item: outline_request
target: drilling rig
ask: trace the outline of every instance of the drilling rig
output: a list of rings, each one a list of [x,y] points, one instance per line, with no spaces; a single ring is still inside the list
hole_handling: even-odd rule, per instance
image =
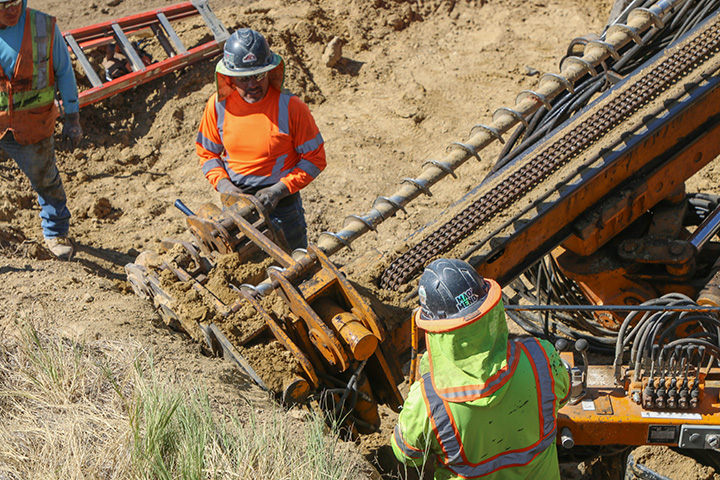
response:
[[[262,386],[266,384],[243,352],[252,344],[274,342],[287,352],[292,374],[276,392],[287,405],[313,401],[363,434],[379,429],[378,404],[398,410],[404,401],[400,389],[422,343],[411,321],[416,282],[425,265],[437,257],[466,259],[480,274],[503,285],[508,316],[530,334],[552,340],[568,363],[572,382],[571,398],[558,417],[558,442],[567,449],[613,445],[628,446],[654,444],[706,450],[720,448],[720,323],[720,245],[715,237],[720,225],[720,197],[686,190],[684,183],[718,156],[720,127],[720,20],[716,0],[633,1],[602,33],[573,39],[557,73],[544,73],[535,89],[520,92],[513,107],[498,107],[489,122],[473,125],[468,140],[453,142],[443,159],[426,161],[417,177],[402,179],[396,193],[378,196],[366,213],[348,216],[336,232],[324,232],[306,249],[289,251],[262,206],[252,196],[222,195],[222,206],[207,204],[194,213],[182,205],[193,241],[163,240],[164,253],[145,252],[126,267],[127,277],[137,295],[152,301],[166,322],[206,342],[215,353],[233,358]],[[504,148],[486,177],[434,221],[403,241],[409,247],[359,255],[346,267],[335,266],[331,257],[386,221],[470,161],[481,160],[480,152],[496,141]],[[178,307],[181,290],[215,309],[214,319],[243,318],[235,324],[189,316]],[[214,288],[213,275],[231,265],[243,265],[223,277],[229,295]]]

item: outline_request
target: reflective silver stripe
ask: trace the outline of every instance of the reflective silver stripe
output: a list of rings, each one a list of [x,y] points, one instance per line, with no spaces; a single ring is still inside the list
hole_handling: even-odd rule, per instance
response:
[[[210,159],[203,163],[202,168],[204,175],[207,175],[212,169],[220,167],[221,168],[225,169],[223,162],[218,158],[214,158],[216,159]]]
[[[279,97],[278,124],[279,133],[286,134],[290,134],[289,121],[289,102],[293,95],[285,93],[281,93]]]
[[[514,369],[511,368],[518,354],[516,346],[516,342],[508,342],[509,352],[507,358],[507,366],[506,370],[501,372],[498,376],[488,383],[487,382],[483,388],[473,388],[477,386],[469,386],[463,390],[444,392],[442,393],[442,397],[451,401],[457,398],[473,396],[474,397],[481,397],[492,391],[498,385],[503,383],[514,373]]]
[[[37,69],[37,73],[35,89],[42,90],[48,86],[48,61],[51,54],[49,47],[50,43],[48,33],[48,28],[52,23],[47,15],[37,12],[33,15],[35,22],[34,55],[34,59]]]
[[[400,429],[400,425],[398,423],[394,429],[394,436],[396,444],[405,455],[411,458],[421,458],[423,455],[423,451],[413,448],[406,444],[402,436]]]
[[[322,171],[318,167],[311,162],[307,160],[302,160],[295,166],[305,172],[313,178],[315,178]]]
[[[226,99],[218,102],[216,98],[215,106],[217,118],[217,127],[220,140],[224,146],[224,124]]]
[[[296,152],[302,155],[315,150],[325,142],[319,132],[316,137],[302,144],[295,148]]]
[[[465,478],[477,478],[507,467],[528,464],[540,453],[550,446],[555,440],[556,427],[555,408],[556,399],[553,388],[553,380],[552,371],[545,351],[536,339],[523,339],[521,348],[525,350],[534,372],[541,407],[539,412],[543,419],[543,431],[538,442],[530,448],[505,452],[485,461],[476,464],[464,463],[463,456],[463,448],[453,428],[452,415],[448,403],[439,397],[433,387],[429,373],[423,376],[423,383],[424,393],[430,408],[430,414],[434,422],[437,440],[447,456],[447,462],[445,466],[452,472]]]
[[[447,464],[453,465],[462,461],[461,450],[461,446],[456,436],[452,425],[451,416],[447,402],[443,401],[437,394],[433,386],[430,373],[428,371],[422,378],[425,396],[428,402],[430,411],[428,413],[435,426],[437,439],[440,446],[447,456]]]
[[[543,432],[544,437],[550,436],[554,438],[556,427],[555,409],[556,399],[553,386],[554,382],[553,373],[546,352],[537,339],[530,338],[528,339],[523,339],[522,344],[527,350],[531,359],[534,364],[536,375],[536,380],[541,391],[541,413],[544,419]]]
[[[248,186],[253,187],[271,185],[276,183],[285,176],[292,171],[294,167],[286,169],[282,169],[284,165],[287,155],[282,155],[277,158],[271,174],[267,176],[247,175],[238,174],[230,169],[226,162],[227,170],[232,181],[238,185]]]
[[[215,154],[220,155],[225,149],[223,145],[214,142],[205,137],[202,132],[198,132],[197,138],[196,139],[196,143],[200,144],[203,148]]]

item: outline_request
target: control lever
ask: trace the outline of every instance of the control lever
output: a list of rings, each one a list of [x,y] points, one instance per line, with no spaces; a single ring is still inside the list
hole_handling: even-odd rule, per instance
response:
[[[589,363],[586,351],[589,349],[589,343],[584,339],[580,339],[575,342],[575,350],[581,354],[584,363],[583,368],[583,374],[586,380],[587,376]]]
[[[586,396],[586,391],[589,363],[587,353],[586,353],[589,348],[588,340],[580,339],[575,342],[575,350],[581,354],[583,361],[582,367],[577,367],[573,368],[573,373],[571,377],[572,382],[571,393],[571,403],[576,404],[583,398]]]
[[[194,214],[191,209],[184,204],[180,199],[176,199],[175,203],[174,201],[174,206],[187,216],[193,216]]]
[[[588,341],[584,339],[580,339],[575,342],[574,346],[575,350],[581,354],[584,364],[580,367],[577,366],[571,367],[566,363],[566,367],[570,376],[571,383],[569,404],[574,405],[580,402],[586,395],[586,386],[588,367],[589,364],[587,355],[587,351],[589,347]],[[561,338],[555,341],[555,346],[558,351],[563,352],[569,350],[569,343],[565,338]]]

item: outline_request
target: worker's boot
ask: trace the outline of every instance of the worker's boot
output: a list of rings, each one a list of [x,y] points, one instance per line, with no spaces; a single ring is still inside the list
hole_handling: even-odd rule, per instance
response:
[[[59,236],[61,237],[45,238],[45,244],[52,254],[61,260],[69,260],[72,256],[74,252],[74,245],[71,239],[66,236]]]

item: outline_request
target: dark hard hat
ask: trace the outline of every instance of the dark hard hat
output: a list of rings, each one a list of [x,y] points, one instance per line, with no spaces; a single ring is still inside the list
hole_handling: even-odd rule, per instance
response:
[[[245,76],[259,74],[273,69],[280,63],[281,58],[272,52],[265,38],[258,32],[248,28],[244,28],[236,31],[229,37],[225,44],[223,57],[219,65],[219,73],[230,76]]]
[[[483,279],[469,263],[460,260],[452,259],[439,259],[430,263],[426,268],[420,279],[418,292],[421,305],[420,320],[472,319],[479,312],[490,289],[490,284]]]

